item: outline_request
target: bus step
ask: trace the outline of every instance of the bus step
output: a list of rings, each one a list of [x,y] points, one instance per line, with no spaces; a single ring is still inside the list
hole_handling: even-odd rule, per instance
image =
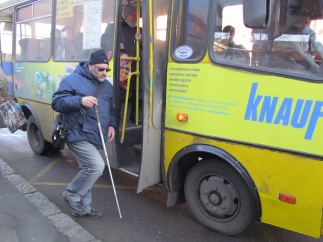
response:
[[[142,148],[141,144],[137,144],[133,145],[133,146],[135,153],[136,159],[139,163],[140,162],[141,156],[141,146]]]
[[[133,147],[136,152],[141,152],[141,144],[139,143],[140,144],[135,144]]]

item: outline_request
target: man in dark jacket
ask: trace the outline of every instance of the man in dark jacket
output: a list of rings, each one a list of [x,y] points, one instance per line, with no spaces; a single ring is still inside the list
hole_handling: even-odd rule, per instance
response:
[[[113,87],[110,82],[106,79],[107,72],[110,70],[107,56],[104,50],[100,49],[91,54],[89,62],[83,63],[79,63],[74,72],[63,79],[59,86],[58,90],[54,93],[52,103],[52,108],[63,115],[62,120],[67,123],[71,123],[81,110],[86,109],[86,113],[77,121],[67,138],[67,145],[75,157],[79,165],[79,171],[77,175],[67,187],[63,193],[63,195],[68,205],[72,210],[72,215],[76,217],[82,216],[93,217],[98,217],[102,215],[102,211],[97,211],[91,208],[92,197],[91,196],[91,189],[93,185],[103,173],[105,167],[105,163],[98,150],[103,148],[95,112],[94,105],[98,107],[102,132],[105,140],[112,141],[115,136],[115,129],[116,125],[115,114],[115,107],[113,101]],[[99,85],[103,85],[97,97],[94,97]]]
[[[141,32],[137,33],[137,9],[128,3],[123,9],[122,16],[123,14],[123,19],[121,23],[121,41],[120,46],[121,52],[133,57],[136,56],[136,41],[139,41],[141,50],[142,37]],[[133,122],[135,122],[135,92],[136,94],[135,83],[136,77],[137,76],[133,75],[131,81],[130,91],[131,97],[131,110],[129,119]],[[132,72],[136,71],[136,62],[132,60],[131,71]],[[120,94],[122,97],[122,92],[125,92],[124,89],[120,89]]]

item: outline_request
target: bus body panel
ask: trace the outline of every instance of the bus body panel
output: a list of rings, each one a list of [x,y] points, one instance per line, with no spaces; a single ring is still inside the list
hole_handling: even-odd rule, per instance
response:
[[[261,221],[270,224],[295,231],[315,237],[319,237],[321,225],[323,198],[323,181],[320,176],[323,172],[323,161],[318,159],[308,158],[277,151],[220,140],[194,134],[187,134],[172,130],[165,130],[165,170],[167,171],[175,155],[181,150],[193,144],[203,144],[218,147],[234,157],[246,170],[255,184],[260,196],[262,212]],[[296,204],[285,203],[277,198],[280,193],[290,195],[296,198]],[[312,191],[315,183],[315,192]]]
[[[60,82],[64,77],[73,72],[77,64],[73,63],[55,63],[51,62],[47,63],[25,62],[15,62],[13,71],[14,77],[15,95],[18,97],[23,97],[27,99],[43,103],[44,104],[48,104],[51,109],[50,104],[52,99],[52,95],[58,87]]]
[[[46,140],[51,143],[52,129],[53,125],[53,121],[55,118],[57,113],[52,109],[51,109],[50,105],[45,105],[41,103],[23,98],[18,98],[19,101],[23,107],[24,113],[27,119],[28,119],[29,115],[34,115],[41,125],[41,131],[44,138]],[[25,110],[28,109],[28,111]]]
[[[166,111],[166,127],[190,132],[259,145],[314,155],[323,157],[323,151],[321,147],[321,138],[323,134],[323,99],[321,94],[323,90],[323,84],[300,81],[275,76],[252,73],[220,67],[208,64],[180,64],[170,63],[168,67]],[[188,122],[177,122],[176,117],[177,113],[188,113]]]

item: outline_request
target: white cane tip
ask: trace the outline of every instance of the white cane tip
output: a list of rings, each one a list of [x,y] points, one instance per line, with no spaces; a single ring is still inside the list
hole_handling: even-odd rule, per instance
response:
[[[122,218],[122,216],[119,217]]]

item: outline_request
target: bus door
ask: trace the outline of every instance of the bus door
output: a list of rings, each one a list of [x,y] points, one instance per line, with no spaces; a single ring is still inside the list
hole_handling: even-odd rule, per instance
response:
[[[164,113],[164,102],[163,100],[165,88],[166,72],[166,62],[167,56],[166,52],[167,40],[167,33],[169,5],[169,0],[164,0],[155,1],[149,0],[147,4],[141,4],[149,8],[143,8],[143,48],[142,65],[146,68],[142,68],[142,77],[144,86],[143,113],[143,128],[142,149],[140,175],[137,190],[139,193],[146,187],[159,183],[166,184],[164,178],[163,159],[161,150],[162,144],[162,128]],[[150,39],[152,42],[148,43]]]
[[[161,155],[160,151],[161,143],[162,107],[162,98],[164,89],[165,77],[165,57],[166,37],[168,6],[168,0],[156,1],[146,0],[141,2],[133,1],[122,1],[120,8],[120,19],[122,19],[122,10],[128,3],[142,12],[138,16],[138,23],[142,29],[142,43],[137,45],[137,52],[139,59],[138,68],[130,71],[135,75],[138,75],[140,92],[138,98],[138,107],[137,112],[142,122],[138,122],[132,123],[129,119],[130,110],[132,103],[122,103],[122,100],[116,100],[117,105],[121,105],[119,128],[119,132],[116,136],[116,149],[118,152],[118,168],[123,171],[135,176],[139,177],[138,183],[137,192],[141,192],[144,188],[161,182]],[[121,25],[116,33],[116,40],[122,43]],[[123,90],[119,88],[119,83],[116,83],[116,94],[120,96]],[[119,48],[118,43],[115,48]]]
[[[12,36],[13,38],[12,31],[12,18],[10,17],[0,17],[0,54],[1,52],[0,59],[1,69],[7,77],[8,81],[8,89],[9,95],[13,95],[13,91],[12,70]],[[0,128],[6,128],[6,126],[3,120],[2,116],[0,116]]]

